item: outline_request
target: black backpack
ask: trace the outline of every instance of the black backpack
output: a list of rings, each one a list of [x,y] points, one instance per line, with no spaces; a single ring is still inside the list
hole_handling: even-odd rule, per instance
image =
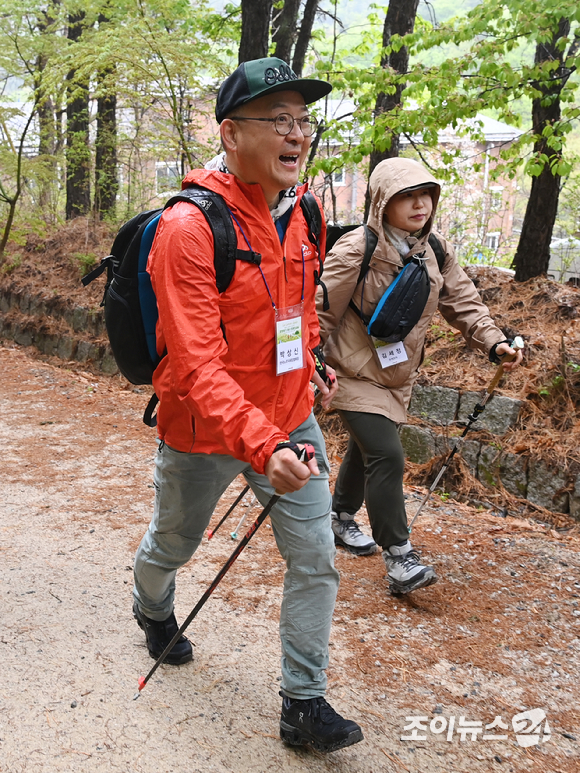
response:
[[[180,201],[186,201],[196,206],[204,214],[213,234],[214,244],[214,262],[217,288],[220,293],[226,290],[234,276],[236,261],[240,260],[260,265],[261,254],[237,248],[237,238],[229,209],[220,194],[198,186],[192,186],[171,197],[163,207],[138,214],[122,226],[115,237],[110,254],[101,260],[100,265],[81,280],[85,287],[107,269],[107,280],[102,303],[107,332],[113,354],[121,373],[133,384],[151,384],[153,373],[161,359],[156,349],[156,325],[158,314],[156,299],[147,270],[147,261],[160,217],[165,209]],[[321,285],[322,262],[318,248],[322,222],[320,210],[314,197],[308,190],[301,199],[302,208],[309,230],[309,236],[319,254],[319,270],[315,272],[315,282]],[[142,420],[149,426],[155,426],[156,418],[152,415],[158,400],[153,394]]]

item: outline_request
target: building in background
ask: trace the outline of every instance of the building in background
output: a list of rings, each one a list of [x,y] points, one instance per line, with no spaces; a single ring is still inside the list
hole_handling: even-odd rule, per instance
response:
[[[429,149],[421,145],[421,137],[400,138],[402,153],[413,157],[429,166],[435,175],[442,166],[442,151],[457,153],[454,168],[457,179],[453,182],[443,181],[441,201],[437,213],[436,228],[451,238],[461,259],[468,261],[501,262],[502,257],[508,254],[519,236],[518,224],[515,213],[518,194],[516,179],[501,178],[494,180],[492,174],[501,150],[508,148],[522,134],[518,129],[483,115],[478,114],[470,123],[465,122],[455,130],[449,128],[439,133],[439,148]],[[338,224],[363,223],[368,163],[367,159],[359,165],[346,168],[339,166],[330,174],[317,176],[312,187],[322,201],[328,222]],[[319,152],[327,156],[336,156],[345,145],[351,147],[357,144],[356,130],[349,130],[338,140],[330,140],[322,143]],[[354,103],[344,100],[327,100],[326,115],[337,120],[343,117],[350,119],[354,112]],[[475,139],[468,129],[475,129],[477,134]]]

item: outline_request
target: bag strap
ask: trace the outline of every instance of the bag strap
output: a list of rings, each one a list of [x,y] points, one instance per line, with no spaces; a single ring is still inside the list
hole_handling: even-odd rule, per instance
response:
[[[320,237],[322,230],[322,216],[317,202],[311,191],[306,191],[301,198],[300,203],[305,219],[309,229],[309,238],[319,252],[319,247]]]
[[[442,270],[445,262],[446,256],[443,246],[440,241],[435,234],[431,233],[428,239],[429,244],[432,248],[435,255],[440,273]]]
[[[241,250],[237,248],[237,237],[228,208],[221,196],[215,192],[198,186],[192,186],[171,197],[165,205],[165,209],[180,201],[186,201],[195,205],[204,215],[211,229],[214,241],[214,264],[216,272],[216,282],[217,288],[220,293],[224,292],[231,282],[235,271],[236,260],[240,260],[258,265],[261,263],[261,254],[248,250]]]
[[[368,271],[370,263],[378,242],[378,237],[365,223],[363,227],[365,231],[365,250],[362,263],[361,264],[357,285],[358,285]]]
[[[362,227],[364,228],[365,242],[365,248],[362,262],[361,263],[359,274],[356,284],[357,286],[364,278],[369,269],[370,263],[378,242],[378,237],[365,223]],[[353,309],[362,320],[363,318],[362,310],[359,309],[351,298],[349,302],[349,307]]]
[[[323,310],[327,311],[329,307],[328,292],[326,287],[321,278],[323,271],[323,264],[320,247],[320,237],[322,230],[322,215],[318,204],[315,197],[311,191],[306,191],[299,202],[309,230],[309,239],[316,249],[319,267],[314,272],[315,285],[322,287],[323,297]]]
[[[180,201],[186,201],[196,206],[204,215],[212,232],[214,243],[214,263],[216,274],[216,286],[220,293],[226,290],[234,276],[236,260],[242,260],[260,265],[261,255],[250,251],[245,251],[237,249],[237,238],[230,214],[222,197],[213,191],[199,187],[192,186],[171,197],[166,203],[164,209]],[[154,411],[160,399],[154,392],[146,407],[143,417],[143,422],[150,427],[155,427],[157,423],[157,415]]]
[[[159,398],[154,391],[145,409],[142,419],[145,425],[152,428],[156,427],[157,423],[157,413],[154,414],[155,409],[159,401]]]

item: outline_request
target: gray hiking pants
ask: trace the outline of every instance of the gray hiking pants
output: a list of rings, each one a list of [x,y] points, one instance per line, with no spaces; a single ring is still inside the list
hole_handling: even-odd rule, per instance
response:
[[[291,698],[306,699],[325,694],[330,629],[338,585],[339,576],[334,566],[335,547],[330,522],[331,499],[328,483],[329,466],[322,435],[313,414],[290,435],[292,442],[310,442],[315,448],[320,475],[311,477],[308,483],[297,492],[285,494],[270,512],[273,531],[279,550],[286,564],[280,619],[280,634],[282,650],[282,691]],[[156,492],[153,518],[136,554],[134,570],[135,581],[134,596],[141,611],[152,620],[165,620],[173,611],[176,571],[188,561],[197,549],[219,499],[227,487],[241,472],[264,507],[274,492],[265,475],[258,474],[247,464],[227,455],[182,453],[162,444],[157,454],[154,481]],[[244,572],[243,566],[235,564],[230,571]],[[237,580],[243,583],[243,574]]]

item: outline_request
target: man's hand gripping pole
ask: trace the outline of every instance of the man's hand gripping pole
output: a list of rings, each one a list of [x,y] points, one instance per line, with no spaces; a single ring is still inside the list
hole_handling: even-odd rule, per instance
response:
[[[256,520],[239,543],[213,581],[159,657],[147,675],[138,679],[138,691],[134,696],[134,701],[138,698],[141,692],[157,669],[163,662],[175,644],[185,631],[209,598],[231,566],[239,556],[254,534],[283,494],[276,491],[270,499]],[[301,447],[296,447],[295,451],[300,461],[307,463],[315,456],[315,450],[311,444],[306,443]]]
[[[473,424],[482,413],[488,401],[492,395],[504,373],[504,364],[515,359],[518,351],[524,349],[524,344],[523,340],[520,336],[516,336],[511,344],[511,348],[515,350],[515,354],[511,355],[507,354],[503,357],[492,380],[488,386],[481,402],[477,403],[473,411],[468,417],[468,422],[463,432],[455,445],[452,449],[424,498],[421,502],[408,528],[410,534],[415,521],[428,501],[443,475],[447,470],[454,455],[461,446],[463,440]]]

